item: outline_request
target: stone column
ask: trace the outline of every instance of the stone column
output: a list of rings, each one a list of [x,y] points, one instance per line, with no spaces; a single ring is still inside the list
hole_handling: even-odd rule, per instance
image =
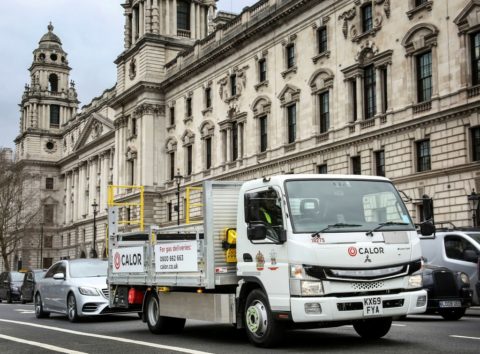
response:
[[[159,33],[159,18],[160,14],[159,13],[159,9],[158,0],[153,0],[153,5],[151,9],[151,29],[152,33],[157,34]]]
[[[165,11],[164,6],[164,2],[163,0],[155,0],[156,3],[158,1],[158,29],[160,34],[165,34],[165,16],[166,16],[164,12]]]
[[[228,163],[232,161],[232,157],[231,140],[232,128],[230,127],[229,126],[226,130],[226,136],[225,140],[226,148],[226,155],[225,162]]]
[[[382,78],[382,68],[380,67],[375,67],[376,92],[375,93],[376,97],[375,108],[375,115],[377,115],[383,113],[383,87],[384,81]]]
[[[172,22],[173,33],[174,35],[178,35],[177,20],[177,0],[173,0],[172,13]]]
[[[393,80],[391,72],[391,63],[390,63],[386,65],[385,70],[386,68],[385,73],[387,77],[386,79],[387,87],[387,112],[389,111],[393,111],[393,105],[392,101],[393,91],[393,84],[392,82]]]
[[[357,121],[362,121],[364,116],[363,103],[363,82],[362,77],[359,73],[355,78],[356,82],[356,94],[357,114]]]
[[[137,24],[136,13],[138,13],[138,8],[134,8],[132,12],[132,44],[136,42],[136,38],[138,34],[137,31]]]
[[[82,218],[85,213],[85,198],[86,192],[85,188],[86,184],[86,162],[82,160],[79,164],[79,173],[78,194],[78,199],[77,203],[78,207],[77,213],[78,211],[79,218]]]
[[[150,0],[146,0],[144,14],[145,12],[145,26],[144,33],[152,33],[152,10]]]
[[[432,98],[437,98],[439,95],[439,75],[438,64],[437,47],[435,43],[431,48],[432,64]]]
[[[125,16],[124,33],[124,48],[126,49],[130,48],[130,47],[132,43],[132,35],[131,16],[131,11],[125,11],[124,16]]]
[[[190,24],[191,34],[191,38],[194,39],[196,38],[196,19],[195,12],[196,6],[195,8],[195,4],[192,0],[190,10]]]
[[[170,0],[166,0],[165,3],[166,8],[165,9],[165,34],[168,35],[170,34],[170,17],[171,19],[170,12]]]
[[[67,171],[65,174],[65,203],[66,203],[64,212],[65,214],[65,224],[66,224],[70,223],[71,219],[71,193],[72,171]]]
[[[201,30],[200,11],[200,6],[199,4],[195,4],[195,10],[196,8],[195,15],[196,15],[195,18],[196,36],[198,36],[195,38],[200,39],[201,37]]]
[[[414,76],[416,72],[415,65],[415,61],[413,56],[408,54],[407,59],[407,72],[405,76],[406,76],[406,91],[405,93],[407,97],[407,104],[412,104],[416,103],[416,86],[413,81],[414,80]]]
[[[79,171],[78,166],[73,169],[73,192],[72,190],[73,196],[73,215],[72,219],[75,221],[79,219],[78,211],[79,209],[79,192],[78,194],[79,186]]]
[[[140,2],[138,6],[139,16],[139,37],[141,37],[144,35],[145,31],[145,14],[144,1]]]

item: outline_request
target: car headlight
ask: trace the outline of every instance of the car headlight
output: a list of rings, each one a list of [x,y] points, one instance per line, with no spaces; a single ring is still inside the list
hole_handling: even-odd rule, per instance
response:
[[[417,274],[419,275],[413,275],[409,277],[408,282],[408,288],[421,288],[423,285],[423,279],[421,274]]]
[[[78,288],[80,293],[80,294],[88,296],[98,296],[99,294],[98,290],[96,288],[90,287],[86,287],[82,286]]]
[[[462,282],[462,283],[466,284],[470,284],[470,280],[468,275],[466,273],[460,272],[460,278]]]

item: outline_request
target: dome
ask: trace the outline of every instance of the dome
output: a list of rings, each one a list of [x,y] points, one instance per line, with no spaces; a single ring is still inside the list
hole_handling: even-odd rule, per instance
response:
[[[42,46],[42,44],[53,45],[51,44],[55,45],[56,44],[60,46],[62,45],[61,41],[59,37],[53,33],[53,29],[54,29],[53,25],[50,23],[47,28],[48,28],[48,32],[42,36],[42,37],[39,42],[40,46]]]

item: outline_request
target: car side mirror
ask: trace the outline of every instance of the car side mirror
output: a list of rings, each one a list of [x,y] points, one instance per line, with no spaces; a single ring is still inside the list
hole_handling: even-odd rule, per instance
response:
[[[420,231],[423,236],[427,236],[431,235],[435,233],[435,229],[434,225],[430,222],[428,221],[426,221],[420,224]]]
[[[265,225],[264,225],[260,223],[254,223],[249,225],[247,229],[247,236],[250,241],[256,241],[263,240],[266,238],[267,232]]]
[[[463,254],[463,257],[465,261],[470,262],[477,263],[478,259],[478,257],[477,253],[473,250],[465,250]]]
[[[58,280],[64,280],[65,278],[65,274],[63,273],[56,273],[55,275],[54,273],[53,279]]]

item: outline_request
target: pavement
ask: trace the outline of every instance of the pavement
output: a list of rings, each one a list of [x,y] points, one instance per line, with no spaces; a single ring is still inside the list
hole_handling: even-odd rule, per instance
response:
[[[473,307],[468,308],[466,312],[466,315],[469,316],[480,316],[480,306],[471,306]]]

